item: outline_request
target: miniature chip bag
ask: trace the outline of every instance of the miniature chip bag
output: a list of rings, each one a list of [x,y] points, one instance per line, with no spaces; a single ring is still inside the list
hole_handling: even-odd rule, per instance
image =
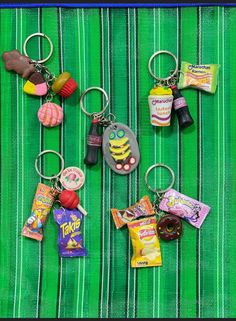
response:
[[[83,215],[78,209],[69,210],[69,209],[60,208],[53,211],[54,217],[55,222],[59,225],[58,234],[58,241],[59,257],[77,257],[86,256],[87,252],[83,245],[83,241],[81,231],[81,226]]]
[[[49,213],[54,202],[54,196],[52,193],[52,189],[48,186],[44,184],[40,183],[39,183],[36,191],[32,207],[31,214],[31,215],[27,220],[22,230],[22,235],[36,240],[41,241],[43,237],[42,228],[45,223],[46,220]]]
[[[155,216],[154,217],[146,218],[134,221],[127,224],[129,229],[130,237],[132,242],[133,248],[133,256],[131,260],[131,266],[134,268],[141,267],[162,266],[162,261],[159,240],[157,234],[157,225]]]
[[[171,189],[165,193],[162,200],[159,205],[159,208],[164,211],[173,214],[182,218],[195,227],[200,228],[202,224],[209,212],[211,208],[203,203],[197,200],[191,198],[173,189]]]
[[[216,90],[218,78],[218,74],[219,66],[218,64],[198,65],[191,64],[187,62],[183,61],[182,61],[181,65],[180,76],[178,85],[178,89],[186,88],[187,87],[191,87],[202,90],[214,94]]]
[[[119,210],[115,208],[111,209],[111,213],[116,227],[118,229],[130,222],[138,218],[143,216],[154,215],[155,213],[154,209],[150,200],[148,196],[144,196],[137,202],[132,206],[128,207],[128,208],[123,210]]]

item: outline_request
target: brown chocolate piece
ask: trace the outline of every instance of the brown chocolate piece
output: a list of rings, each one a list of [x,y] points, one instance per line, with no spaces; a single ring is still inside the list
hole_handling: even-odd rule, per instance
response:
[[[3,52],[2,57],[5,63],[5,68],[8,70],[12,70],[26,79],[34,72],[36,71],[35,65],[30,63],[31,59],[30,58],[26,56],[21,54],[18,50],[11,50],[13,51],[9,51]]]
[[[170,214],[162,217],[157,223],[157,231],[160,238],[169,241],[167,240],[172,240],[177,239],[181,236],[182,232],[182,224],[181,220],[177,216]]]
[[[36,85],[39,84],[45,83],[45,80],[43,76],[40,72],[34,72],[29,78],[28,80],[34,84]]]

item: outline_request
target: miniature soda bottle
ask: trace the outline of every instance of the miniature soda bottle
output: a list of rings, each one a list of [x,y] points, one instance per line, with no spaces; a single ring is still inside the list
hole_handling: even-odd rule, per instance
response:
[[[194,122],[190,114],[189,109],[186,102],[184,97],[181,94],[177,87],[174,85],[175,86],[171,86],[173,97],[174,95],[173,106],[177,115],[180,127],[185,128],[186,128],[193,124]]]
[[[102,141],[102,137],[99,132],[100,132],[99,127],[100,127],[99,120],[95,118],[92,121],[89,132],[87,146],[87,152],[84,162],[87,165],[93,165],[97,164],[98,158],[98,150],[100,149]]]

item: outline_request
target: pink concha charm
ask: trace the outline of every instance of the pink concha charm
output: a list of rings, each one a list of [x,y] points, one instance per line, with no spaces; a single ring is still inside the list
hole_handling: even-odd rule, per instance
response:
[[[54,103],[48,102],[44,104],[43,104],[38,111],[38,118],[40,122],[43,125],[47,127],[54,127],[60,124],[61,124],[62,121],[64,116],[62,107]]]

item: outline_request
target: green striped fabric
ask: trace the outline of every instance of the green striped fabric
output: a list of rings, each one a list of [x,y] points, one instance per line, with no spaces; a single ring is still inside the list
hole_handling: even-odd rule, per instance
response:
[[[17,49],[23,53],[23,43],[27,36],[35,32],[43,32],[52,39],[54,46],[53,58],[45,65],[56,75],[65,70],[70,72],[79,85],[80,91],[65,100],[55,97],[55,102],[64,106],[65,120],[62,126],[50,129],[40,126],[37,117],[37,111],[42,103],[41,99],[23,94],[24,81],[19,75],[5,71],[2,61],[0,91],[1,107],[1,186],[0,190],[1,212],[0,238],[1,242],[0,259],[0,317],[54,318],[121,317],[157,318],[162,317],[236,317],[236,261],[234,224],[236,220],[234,199],[236,174],[236,110],[234,104],[236,97],[234,75],[236,71],[236,7],[193,7],[189,8],[122,9],[68,9],[62,8],[0,9],[0,51]],[[184,222],[184,235],[180,240],[167,243],[161,241],[163,267],[132,269],[130,265],[132,250],[127,229],[116,230],[110,212],[111,207],[122,209],[133,204],[145,194],[155,198],[145,187],[144,176],[148,167],[157,162],[162,162],[172,167],[176,175],[175,188],[191,197],[201,200],[213,208],[199,231]],[[51,213],[44,230],[43,243],[21,237],[21,229],[30,212],[35,190],[40,178],[35,171],[34,162],[38,153],[46,149],[53,149],[61,153],[65,159],[65,166],[80,166],[86,173],[86,183],[78,193],[82,204],[89,213],[83,223],[83,235],[88,254],[86,258],[59,258],[57,247],[57,227]],[[215,95],[188,89],[182,91],[195,121],[195,125],[181,132],[175,115],[169,128],[155,128],[150,125],[147,98],[154,81],[147,71],[148,58],[159,49],[170,50],[182,60],[194,63],[220,63],[219,85]],[[83,114],[79,106],[79,94],[91,85],[105,88],[111,98],[110,111],[116,115],[118,121],[129,125],[136,134],[140,147],[141,161],[137,170],[126,176],[119,176],[110,170],[100,155],[98,164],[90,169],[85,167],[83,160],[86,150],[86,138],[90,123],[89,118]],[[42,165],[44,173],[50,175],[59,171],[59,161],[54,157],[45,157]],[[35,39],[28,50],[32,58],[44,53],[49,49]],[[85,102],[89,109],[98,110],[101,104],[100,96],[91,94]],[[166,178],[155,175],[156,184],[165,183]],[[161,68],[168,64],[163,60]]]

